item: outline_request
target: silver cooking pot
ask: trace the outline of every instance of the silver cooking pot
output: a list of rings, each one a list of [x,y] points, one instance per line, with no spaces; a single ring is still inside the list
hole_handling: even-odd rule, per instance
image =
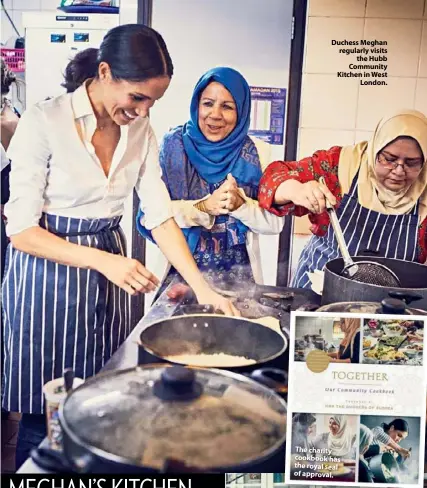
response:
[[[419,297],[416,307],[427,311],[427,266],[419,263],[387,258],[381,258],[375,256],[368,259],[384,265],[393,271],[398,277],[401,283],[401,288],[390,288],[357,282],[340,275],[345,265],[341,257],[330,261],[325,265],[324,272],[324,280],[322,296],[322,305],[325,305],[338,302],[381,302],[384,298],[388,298],[390,292],[395,293],[411,294],[416,293]],[[366,260],[366,257],[360,256],[353,258],[355,262]]]

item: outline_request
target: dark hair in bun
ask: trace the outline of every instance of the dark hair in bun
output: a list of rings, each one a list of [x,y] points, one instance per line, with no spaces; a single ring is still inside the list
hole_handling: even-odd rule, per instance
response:
[[[98,65],[98,49],[94,48],[89,48],[76,54],[76,56],[70,61],[65,70],[63,87],[66,89],[67,93],[74,92],[87,79],[96,77]]]
[[[398,430],[404,432],[408,432],[409,434],[409,426],[407,421],[403,419],[399,418],[392,420],[389,424],[385,423],[382,423],[381,425],[386,433],[387,432],[389,431],[392,426],[396,430]]]
[[[90,48],[80,52],[70,61],[65,70],[63,87],[69,92],[73,92],[88,79],[97,77],[99,64],[103,61],[109,65],[112,75],[116,79],[138,82],[161,76],[173,77],[173,64],[162,36],[154,30],[146,26],[138,24],[128,24],[113,28],[106,34],[99,49]]]

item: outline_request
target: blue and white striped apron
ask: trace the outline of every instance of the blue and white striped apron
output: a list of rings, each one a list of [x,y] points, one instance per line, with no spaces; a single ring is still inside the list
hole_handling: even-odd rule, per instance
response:
[[[356,256],[365,251],[375,251],[378,256],[409,261],[417,261],[418,247],[418,232],[419,220],[417,203],[411,213],[402,215],[388,215],[370,210],[360,205],[358,201],[357,185],[358,173],[353,180],[349,193],[344,196],[336,212],[351,256]],[[307,273],[317,270],[322,270],[327,262],[341,256],[332,226],[329,224],[327,234],[323,236],[312,236],[309,242],[304,249],[300,257],[296,273],[292,283],[292,287],[310,288],[311,284]]]
[[[42,387],[46,382],[62,376],[64,369],[72,367],[77,377],[86,378],[97,373],[130,333],[130,296],[96,271],[63,265],[22,252],[9,245],[2,291],[2,301],[4,317],[5,345],[5,354],[3,386],[3,407],[9,411],[38,414],[43,413],[43,398]],[[119,226],[121,217],[106,219],[79,219],[43,214],[40,226],[70,242],[122,255],[126,255],[126,240]]]

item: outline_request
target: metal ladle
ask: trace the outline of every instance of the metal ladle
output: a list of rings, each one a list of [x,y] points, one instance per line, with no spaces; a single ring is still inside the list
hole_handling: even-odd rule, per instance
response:
[[[335,236],[344,262],[344,267],[341,272],[341,276],[357,282],[385,287],[399,288],[401,285],[400,280],[394,272],[384,265],[373,261],[353,261],[349,253],[339,221],[333,206],[326,197],[326,207]],[[326,186],[325,179],[322,177],[318,180],[321,185]]]

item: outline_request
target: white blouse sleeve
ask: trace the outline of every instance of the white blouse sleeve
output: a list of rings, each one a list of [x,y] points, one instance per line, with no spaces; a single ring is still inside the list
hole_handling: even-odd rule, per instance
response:
[[[273,235],[280,234],[283,229],[285,218],[277,216],[260,207],[258,201],[247,197],[242,189],[239,190],[246,203],[238,209],[230,214],[243,223],[253,232],[257,234]],[[262,171],[264,172],[267,167],[271,162],[271,149],[270,145],[263,141],[253,137],[251,138],[256,147],[259,157]]]
[[[172,201],[172,208],[174,217],[180,228],[190,228],[194,226],[201,226],[207,229],[211,229],[215,222],[215,217],[208,214],[197,209],[194,205],[210,196],[208,195],[200,200],[176,200]]]
[[[229,213],[234,217],[243,223],[253,232],[257,234],[273,235],[281,233],[284,225],[285,218],[277,216],[260,207],[258,201],[247,197],[242,189],[240,189],[241,195],[246,202],[236,210]]]
[[[47,125],[43,111],[38,105],[34,105],[23,113],[8,149],[7,155],[12,162],[10,177],[10,198],[5,207],[5,214],[7,218],[6,230],[9,237],[32,227],[38,226],[42,214],[44,203],[44,191],[46,186],[49,161],[51,152],[47,138]]]
[[[159,157],[157,141],[151,126],[148,135],[148,149],[135,187],[140,201],[140,209],[144,212],[144,216],[141,220],[141,224],[148,230],[152,230],[171,218],[173,218],[173,214],[171,200],[165,184],[161,177],[161,171],[159,163]]]

